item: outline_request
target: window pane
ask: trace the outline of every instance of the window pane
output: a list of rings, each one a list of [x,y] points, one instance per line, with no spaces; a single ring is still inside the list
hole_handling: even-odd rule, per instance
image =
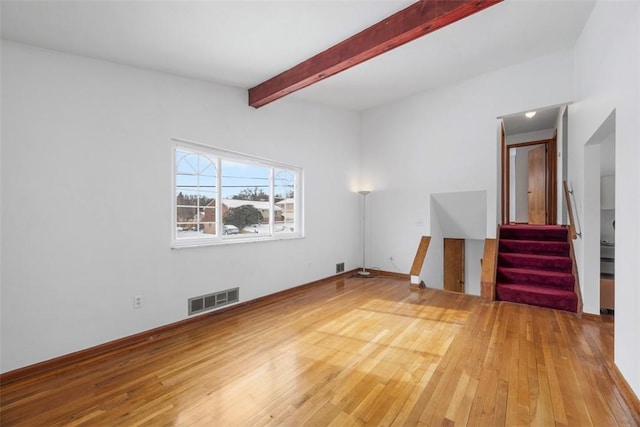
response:
[[[198,186],[201,192],[202,191],[215,192],[216,184],[216,178],[214,177],[205,176],[201,175],[202,176],[199,176]]]
[[[226,236],[236,235],[240,237],[257,237],[269,235],[269,214],[270,168],[263,166],[222,160],[222,215]]]
[[[201,155],[200,159],[199,170],[199,176],[204,177],[210,178],[211,177],[215,178],[216,174],[215,173],[215,166],[212,160]]]
[[[225,199],[233,199],[257,201],[268,201],[269,197],[269,168],[258,165],[245,164],[222,160],[222,197]]]
[[[282,232],[292,232],[296,231],[295,220],[295,175],[292,171],[280,169],[274,171],[274,228],[275,233]]]
[[[201,209],[201,220],[204,225],[204,234],[214,235],[216,234],[215,225],[215,207],[206,207]]]
[[[216,233],[216,223],[214,222],[206,222],[202,224],[203,226],[203,233],[209,235],[215,235]]]
[[[176,152],[176,174],[188,174],[197,175],[197,171],[198,155],[178,150]]]
[[[194,175],[176,174],[176,187],[184,191],[197,191],[198,187],[198,175]]]
[[[178,223],[197,223],[197,207],[184,206],[178,205],[177,207],[176,218]]]
[[[176,153],[176,238],[189,238],[210,236],[216,234],[215,227],[216,168],[214,159],[201,154],[182,151],[178,149]]]

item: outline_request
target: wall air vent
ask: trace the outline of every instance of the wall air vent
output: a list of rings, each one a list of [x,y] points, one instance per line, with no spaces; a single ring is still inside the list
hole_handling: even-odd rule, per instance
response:
[[[188,315],[196,314],[211,310],[221,306],[233,303],[239,301],[239,288],[234,288],[223,291],[214,293],[191,298],[188,299]]]

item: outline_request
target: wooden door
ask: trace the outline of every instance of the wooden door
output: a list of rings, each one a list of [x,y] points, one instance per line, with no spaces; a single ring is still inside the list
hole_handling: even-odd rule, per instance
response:
[[[528,152],[528,224],[546,224],[546,194],[547,190],[546,183],[546,146],[543,145]]]
[[[465,277],[465,271],[464,266],[465,257],[464,253],[465,241],[464,239],[460,239],[444,238],[444,289],[446,290],[464,293],[465,291],[464,283]]]

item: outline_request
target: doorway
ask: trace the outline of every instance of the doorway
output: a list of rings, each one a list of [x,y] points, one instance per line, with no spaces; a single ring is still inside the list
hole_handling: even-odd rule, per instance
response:
[[[503,185],[506,189],[502,202],[504,215],[503,224],[511,223],[539,225],[544,224],[556,224],[557,220],[556,214],[557,206],[556,190],[557,186],[556,171],[557,167],[556,162],[556,133],[551,139],[512,144],[505,147],[505,173],[503,173]]]
[[[600,306],[601,314],[613,314],[615,309],[615,214],[615,132],[611,132],[600,145],[600,240],[601,244],[600,249]]]
[[[566,105],[553,107],[549,107],[536,111],[517,113],[505,116],[499,118],[501,154],[500,169],[501,195],[501,224],[517,223],[524,224],[558,224],[558,155],[558,137],[563,138],[566,134],[564,118],[566,114]],[[516,165],[518,168],[519,178],[516,177]]]
[[[581,238],[574,241],[579,271],[580,282],[584,304],[584,313],[602,313],[602,309],[615,310],[615,281],[616,233],[614,228],[616,197],[614,178],[615,174],[615,152],[616,134],[614,109],[584,145],[584,166],[582,178],[583,182],[575,182],[574,195],[582,206],[581,231]]]

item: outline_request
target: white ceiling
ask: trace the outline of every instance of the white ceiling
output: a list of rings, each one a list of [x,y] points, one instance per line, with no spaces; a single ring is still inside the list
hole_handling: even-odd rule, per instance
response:
[[[414,1],[392,0],[186,1],[1,1],[2,38],[48,48],[248,89],[314,55],[411,4]],[[573,46],[596,0],[506,0],[481,12],[291,95],[296,98],[357,110],[362,110],[545,54]]]
[[[536,110],[532,110],[536,112],[535,116],[531,118],[526,117],[524,112],[502,117],[506,135],[513,135],[556,128],[560,109],[561,107],[557,107],[552,107]]]

